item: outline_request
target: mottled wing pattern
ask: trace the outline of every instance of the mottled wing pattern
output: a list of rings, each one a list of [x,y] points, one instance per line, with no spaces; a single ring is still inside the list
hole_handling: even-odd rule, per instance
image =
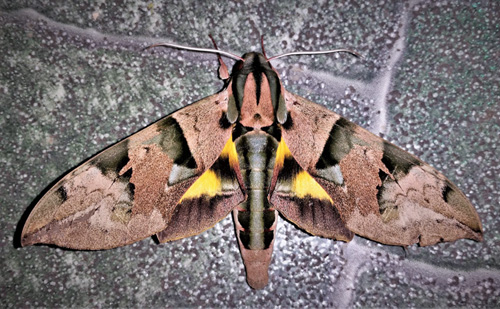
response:
[[[226,198],[241,200],[243,196],[233,169],[224,173],[232,175],[219,182],[219,187],[207,192],[192,190],[183,201],[179,202],[196,180],[205,177],[206,172],[216,163],[211,172],[221,170],[217,167],[229,162],[219,158],[226,146],[231,143],[231,126],[225,124],[225,112],[227,108],[227,92],[223,91],[192,104],[164,118],[98,154],[69,173],[51,188],[37,203],[25,223],[21,238],[23,246],[39,243],[47,243],[75,249],[105,249],[129,244],[167,229],[180,206],[183,210],[204,207],[203,203],[193,204],[189,202],[205,195],[222,195]],[[218,216],[211,221],[222,219],[231,209],[221,203],[212,203],[212,212]],[[199,216],[189,220],[198,221],[201,226],[205,225],[206,216]],[[175,238],[181,238],[178,232]],[[194,231],[185,231],[189,234]]]
[[[289,113],[287,122],[282,125],[282,137],[293,157],[303,169],[315,179],[327,193],[347,228],[357,234],[385,244],[400,245],[408,245],[418,243],[423,246],[463,238],[482,240],[482,227],[475,209],[461,191],[443,175],[427,164],[405,151],[321,106],[295,95],[285,92],[286,105]],[[303,203],[300,207],[302,212],[307,212],[311,204]]]

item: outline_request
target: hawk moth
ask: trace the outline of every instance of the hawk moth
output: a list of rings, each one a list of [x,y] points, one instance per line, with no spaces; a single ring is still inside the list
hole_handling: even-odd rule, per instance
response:
[[[220,62],[219,75],[224,81],[223,90],[177,111],[99,153],[70,172],[53,186],[36,204],[25,223],[21,236],[22,246],[43,243],[76,249],[95,250],[112,248],[129,244],[153,235],[162,243],[195,235],[208,229],[232,212],[239,246],[246,270],[248,283],[252,288],[261,289],[267,285],[278,214],[310,234],[348,242],[356,234],[384,244],[405,246],[417,243],[423,246],[465,238],[482,241],[481,222],[474,208],[462,192],[441,173],[414,156],[333,112],[304,98],[286,91],[270,61],[289,54],[268,58],[265,53],[249,52],[240,57],[216,49],[198,49],[165,43],[157,45],[216,53]],[[228,56],[237,60],[230,74],[220,55]]]

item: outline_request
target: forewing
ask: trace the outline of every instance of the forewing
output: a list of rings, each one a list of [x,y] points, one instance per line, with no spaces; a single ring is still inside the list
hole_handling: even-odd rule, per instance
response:
[[[69,173],[51,188],[37,203],[26,221],[21,237],[23,246],[39,243],[46,243],[76,249],[103,249],[115,247],[135,242],[166,229],[170,224],[178,202],[195,181],[217,160],[227,142],[231,137],[231,127],[224,124],[225,111],[227,107],[227,92],[223,92],[203,99],[164,118],[98,154]],[[235,189],[234,194],[241,194],[240,189]]]
[[[443,175],[427,164],[405,151],[321,106],[295,95],[285,92],[286,105],[289,113],[287,122],[282,125],[282,137],[299,165],[311,175],[330,196],[342,219],[350,230],[360,235],[385,244],[406,245],[417,243],[424,246],[443,241],[451,241],[462,238],[482,240],[482,227],[475,209],[461,191]]]

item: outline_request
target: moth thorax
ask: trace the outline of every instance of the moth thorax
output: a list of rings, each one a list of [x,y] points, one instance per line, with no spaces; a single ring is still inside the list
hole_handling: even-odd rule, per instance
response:
[[[274,110],[271,97],[271,92],[268,80],[265,74],[261,73],[256,74],[260,74],[260,78],[255,78],[253,73],[249,73],[246,79],[244,89],[243,100],[240,113],[240,122],[243,126],[248,127],[259,128],[269,126],[273,124],[274,116]],[[256,83],[260,81],[260,86]]]

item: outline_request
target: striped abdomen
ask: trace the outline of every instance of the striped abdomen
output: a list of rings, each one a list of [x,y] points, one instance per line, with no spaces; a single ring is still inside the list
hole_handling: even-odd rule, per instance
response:
[[[268,267],[271,259],[274,240],[274,232],[277,220],[277,213],[269,203],[267,198],[275,161],[275,155],[278,143],[274,137],[262,131],[252,131],[235,140],[241,172],[248,196],[246,200],[233,210],[233,215],[236,227],[236,232],[247,274],[247,280],[250,286],[256,289],[262,288],[268,283]]]

